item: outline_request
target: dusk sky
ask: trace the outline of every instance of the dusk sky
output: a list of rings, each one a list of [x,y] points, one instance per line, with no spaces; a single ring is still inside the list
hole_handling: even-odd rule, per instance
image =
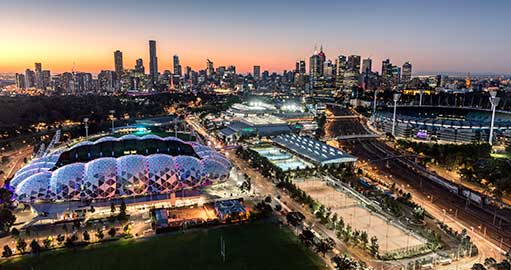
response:
[[[251,71],[253,65],[261,65],[261,69],[280,72],[285,69],[292,69],[296,60],[306,59],[307,63],[315,44],[322,44],[329,60],[340,54],[354,54],[372,58],[375,70],[379,71],[382,59],[389,58],[394,64],[401,65],[406,61],[411,61],[415,72],[440,72],[511,73],[511,1],[484,0],[478,1],[465,0],[349,1],[265,1],[220,1],[100,1],[2,0],[0,4],[0,72],[21,72],[28,68],[33,69],[34,62],[43,62],[43,69],[50,69],[54,73],[71,70],[74,62],[76,70],[93,72],[114,68],[113,52],[118,49],[123,52],[125,68],[133,68],[136,58],[142,58],[148,70],[148,39],[156,39],[160,72],[171,67],[171,56],[178,53],[183,67],[189,65],[196,70],[205,68],[206,58],[213,59],[215,66],[235,64],[239,72]]]

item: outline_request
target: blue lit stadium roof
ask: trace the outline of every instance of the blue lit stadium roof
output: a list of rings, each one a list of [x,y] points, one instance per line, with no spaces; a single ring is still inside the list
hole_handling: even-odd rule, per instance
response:
[[[307,137],[290,134],[285,134],[272,139],[274,143],[284,148],[317,164],[323,165],[339,163],[346,163],[355,162],[357,158],[343,152],[338,149],[317,140]]]

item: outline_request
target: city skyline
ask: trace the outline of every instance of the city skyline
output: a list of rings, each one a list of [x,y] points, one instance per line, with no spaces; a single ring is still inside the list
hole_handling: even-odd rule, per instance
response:
[[[381,70],[381,61],[388,58],[399,66],[408,61],[414,64],[414,73],[441,72],[461,72],[511,74],[510,57],[507,47],[511,39],[504,34],[511,23],[504,12],[508,3],[498,3],[502,8],[495,10],[490,2],[474,1],[451,1],[443,5],[438,1],[408,5],[402,1],[394,1],[385,6],[381,3],[370,1],[361,4],[324,1],[318,3],[281,1],[270,5],[266,0],[253,4],[222,1],[213,7],[202,1],[191,3],[173,3],[158,1],[147,3],[138,3],[130,1],[104,3],[95,1],[69,3],[64,1],[24,1],[3,3],[0,13],[4,25],[9,24],[3,36],[4,42],[0,44],[0,72],[20,72],[38,62],[57,73],[74,70],[97,73],[102,70],[114,70],[113,51],[120,50],[123,54],[124,68],[132,68],[140,57],[149,65],[148,40],[157,40],[158,71],[172,70],[172,55],[179,55],[183,67],[190,66],[194,69],[206,69],[206,59],[211,59],[216,65],[235,65],[240,72],[252,72],[253,66],[258,65],[264,70],[279,72],[293,69],[296,61],[302,59],[306,60],[313,52],[314,45],[323,45],[327,59],[334,59],[339,55],[359,55],[364,59],[369,57],[373,58],[373,70]],[[319,15],[310,12],[312,6],[321,9]],[[343,16],[335,16],[340,9]]]

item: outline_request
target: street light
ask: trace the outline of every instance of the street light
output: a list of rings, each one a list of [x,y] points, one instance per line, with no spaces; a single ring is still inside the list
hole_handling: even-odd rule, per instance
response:
[[[113,135],[114,133],[114,122],[115,116],[114,118],[115,110],[110,110],[109,112],[111,115],[112,132]]]
[[[395,93],[394,95],[393,93],[394,109],[393,114],[392,131],[392,136],[395,137],[395,127],[396,117],[397,103],[401,95],[400,93]]]
[[[84,118],[83,121],[85,125],[85,130],[86,134],[85,136],[87,140],[88,137],[88,124],[89,118]]]
[[[492,91],[491,90],[489,99],[491,104],[492,114],[490,130],[489,137],[489,144],[492,145],[493,143],[493,130],[494,126],[495,114],[496,108],[500,100],[500,98],[495,96],[497,95],[497,93],[496,91]]]

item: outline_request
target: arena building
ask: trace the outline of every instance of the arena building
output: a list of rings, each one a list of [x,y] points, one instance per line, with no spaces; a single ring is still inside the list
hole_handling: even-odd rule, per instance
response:
[[[413,106],[397,106],[395,133],[396,137],[418,139],[416,140],[447,142],[448,143],[461,143],[484,142],[488,141],[491,122],[491,111],[477,108],[455,107]],[[509,136],[511,129],[511,112],[497,111],[494,124],[494,133],[496,140],[502,140]],[[391,108],[385,108],[376,112],[373,124],[378,130],[388,133],[392,132],[393,113]]]
[[[133,135],[125,135],[119,138],[104,137],[94,141],[83,141],[71,147],[34,160],[18,171],[8,185],[14,190],[15,199],[20,202],[31,204],[38,202],[50,203],[66,201],[95,201],[108,200],[126,197],[139,197],[150,195],[173,193],[181,190],[196,189],[227,180],[231,167],[230,162],[223,156],[212,149],[194,142],[186,142],[174,137],[167,137],[163,138],[155,135],[147,135],[140,137]]]

